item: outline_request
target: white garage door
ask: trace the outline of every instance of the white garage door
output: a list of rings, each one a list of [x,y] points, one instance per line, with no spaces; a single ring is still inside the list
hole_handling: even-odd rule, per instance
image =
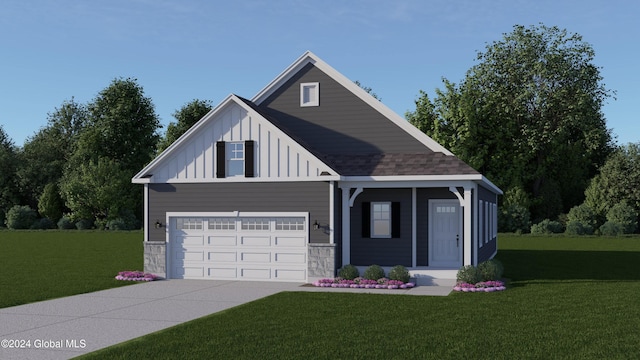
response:
[[[248,213],[240,214],[212,214],[215,216],[170,216],[169,221],[169,266],[171,278],[282,281],[306,281],[307,271],[308,213]]]

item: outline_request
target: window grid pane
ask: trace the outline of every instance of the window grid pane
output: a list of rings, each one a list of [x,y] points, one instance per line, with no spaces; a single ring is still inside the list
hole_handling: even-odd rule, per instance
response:
[[[176,222],[176,225],[177,229],[202,229],[203,227],[202,223],[204,219],[198,218],[178,218]]]
[[[372,203],[372,212],[371,216],[372,220],[372,237],[390,237],[391,233],[391,203]]]
[[[277,218],[275,222],[276,230],[295,231],[300,231],[305,230],[305,218]]]
[[[208,225],[208,229],[217,230],[235,230],[236,226],[235,221],[237,220],[234,218],[209,218]]]
[[[242,230],[269,230],[270,228],[270,222],[268,218],[245,218],[243,219],[242,220]]]

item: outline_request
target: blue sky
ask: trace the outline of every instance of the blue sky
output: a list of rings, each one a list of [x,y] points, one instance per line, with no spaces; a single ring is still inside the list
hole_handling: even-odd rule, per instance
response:
[[[373,89],[386,105],[401,115],[416,108],[414,102],[421,88],[433,98],[435,88],[442,87],[441,77],[458,83],[475,63],[476,53],[512,30],[514,24],[557,26],[582,35],[596,52],[594,63],[600,67],[606,86],[617,92],[617,100],[610,99],[603,111],[619,143],[640,142],[640,129],[637,108],[640,97],[639,45],[640,29],[640,2],[633,0],[413,0],[352,0],[213,1],[191,0],[3,0],[0,10],[0,124],[18,147],[47,122],[47,115],[72,97],[83,104],[90,101],[116,77],[136,78],[154,104],[164,126],[174,120],[171,114],[192,99],[207,99],[216,104],[231,93],[251,98],[305,51],[310,50],[347,77]]]

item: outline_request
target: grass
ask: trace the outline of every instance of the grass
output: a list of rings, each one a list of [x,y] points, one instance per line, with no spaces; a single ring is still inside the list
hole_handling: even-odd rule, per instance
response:
[[[637,357],[637,345],[640,341],[640,301],[640,238],[508,236],[501,233],[498,257],[505,265],[505,276],[511,279],[508,291],[493,293],[454,293],[447,297],[419,297],[404,295],[386,295],[291,292],[278,294],[86,355],[83,359],[127,359],[131,358],[186,359],[307,359],[603,359],[627,359]]]
[[[2,230],[0,234],[0,308],[60,297],[89,292],[126,285],[131,283],[114,280],[117,273],[124,270],[142,270],[143,254],[143,235],[141,231],[125,232],[83,231],[14,231]]]

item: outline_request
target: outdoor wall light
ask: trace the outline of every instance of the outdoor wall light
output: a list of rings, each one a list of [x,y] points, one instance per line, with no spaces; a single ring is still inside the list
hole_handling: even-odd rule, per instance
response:
[[[162,224],[159,220],[156,220],[155,224],[155,228],[157,229],[162,228],[163,225]]]
[[[313,225],[313,229],[316,230],[318,230],[320,227],[320,225],[317,220],[316,220]]]

